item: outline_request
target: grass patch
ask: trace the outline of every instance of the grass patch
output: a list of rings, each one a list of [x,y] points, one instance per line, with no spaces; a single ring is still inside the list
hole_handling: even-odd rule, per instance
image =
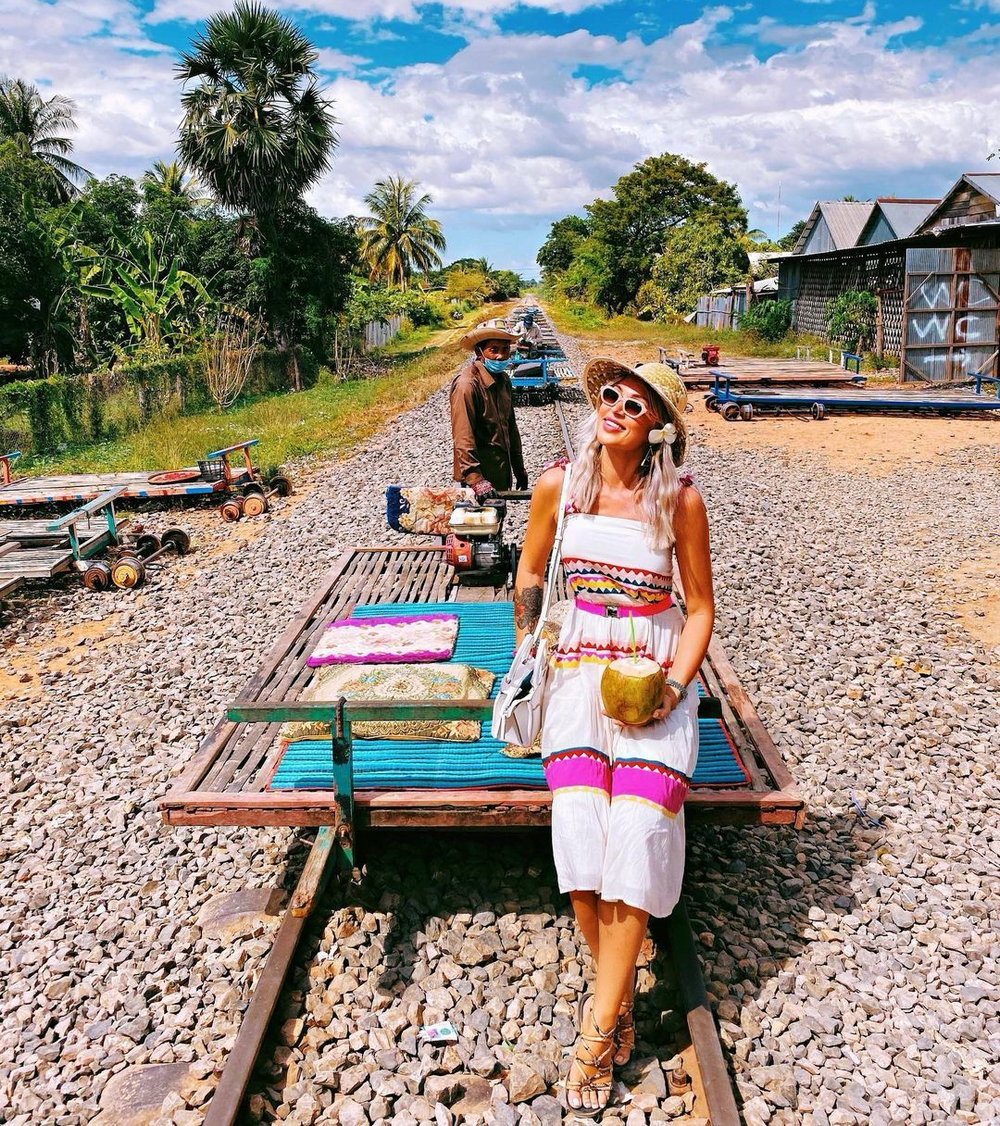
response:
[[[600,339],[608,342],[646,344],[700,353],[703,344],[710,341],[721,346],[723,356],[794,357],[797,346],[810,346],[818,359],[826,359],[829,345],[820,338],[798,333],[776,343],[770,343],[738,330],[713,330],[683,322],[665,323],[646,321],[623,315],[605,317],[593,306],[569,302],[561,298],[545,297],[545,302],[551,318],[558,330],[574,335]],[[835,359],[839,354],[839,347],[834,350]]]
[[[341,454],[381,429],[391,418],[417,405],[449,381],[463,355],[456,340],[389,366],[387,373],[367,380],[341,381],[324,368],[316,386],[304,392],[267,396],[224,413],[212,411],[180,417],[160,418],[127,438],[69,451],[52,458],[32,458],[29,464],[32,471],[49,473],[100,472],[163,469],[192,465],[207,452],[254,437],[261,439],[256,458],[267,467],[315,453]]]

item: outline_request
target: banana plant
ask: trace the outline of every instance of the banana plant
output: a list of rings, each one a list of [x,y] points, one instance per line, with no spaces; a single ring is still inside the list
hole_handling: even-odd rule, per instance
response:
[[[180,268],[176,258],[166,261],[154,245],[153,235],[145,229],[136,242],[116,238],[113,250],[81,284],[81,292],[87,295],[112,300],[122,309],[131,334],[136,343],[162,347],[187,334],[190,326],[213,301],[202,280],[193,274]],[[83,257],[101,258],[91,248],[77,247]]]

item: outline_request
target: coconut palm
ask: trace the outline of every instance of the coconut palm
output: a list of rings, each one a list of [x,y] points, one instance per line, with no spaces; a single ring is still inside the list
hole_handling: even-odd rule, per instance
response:
[[[181,98],[184,114],[177,148],[184,164],[208,186],[223,205],[263,218],[295,200],[328,169],[337,141],[329,102],[322,97],[313,65],[318,57],[316,49],[292,22],[252,0],[238,0],[232,12],[215,14],[175,68],[176,76],[188,86]]]
[[[63,134],[76,128],[74,117],[75,103],[67,97],[58,94],[44,100],[35,86],[23,80],[0,77],[0,140],[13,141],[23,153],[42,162],[52,174],[58,195],[65,200],[75,197],[79,191],[78,183],[91,176],[88,171],[68,158],[73,149],[73,142]]]
[[[160,193],[172,201],[192,206],[196,206],[210,202],[211,197],[205,195],[200,192],[200,183],[196,176],[188,174],[183,165],[177,161],[166,162],[162,161],[155,161],[152,168],[144,173],[140,182],[151,194],[156,195]]]
[[[424,208],[432,202],[430,194],[418,195],[418,184],[400,177],[391,176],[377,182],[373,191],[364,198],[372,214],[360,218],[364,231],[361,250],[373,280],[383,279],[405,291],[407,282],[415,268],[423,272],[442,265],[440,253],[446,245],[439,221],[429,218]]]

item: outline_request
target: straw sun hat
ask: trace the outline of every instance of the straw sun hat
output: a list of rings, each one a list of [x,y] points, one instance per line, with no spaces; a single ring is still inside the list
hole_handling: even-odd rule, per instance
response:
[[[641,364],[635,369],[611,358],[595,358],[588,362],[583,373],[584,384],[590,400],[596,411],[599,401],[599,394],[602,387],[629,378],[637,378],[649,386],[663,404],[669,420],[677,429],[677,436],[671,446],[674,463],[679,466],[683,462],[687,447],[687,430],[683,415],[687,406],[687,392],[682,380],[676,371],[668,365],[654,362]]]
[[[500,328],[491,326],[479,326],[462,336],[460,340],[460,346],[467,351],[472,351],[478,345],[493,340],[513,343],[519,340],[519,336]]]

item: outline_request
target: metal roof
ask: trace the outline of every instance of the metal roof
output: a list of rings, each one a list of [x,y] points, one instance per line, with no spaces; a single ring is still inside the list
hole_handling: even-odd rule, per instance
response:
[[[816,203],[795,247],[793,253],[802,254],[807,241],[820,217],[824,219],[828,228],[835,248],[839,250],[855,246],[875,206],[873,201],[842,201],[820,201]]]
[[[1000,173],[966,173],[961,176],[944,195],[941,200],[921,223],[918,228],[918,233],[934,233],[934,225],[939,212],[946,207],[953,195],[965,184],[969,184],[977,191],[987,196],[1000,208]]]
[[[938,204],[939,200],[910,201],[906,200],[879,200],[876,205],[885,217],[897,239],[906,238],[917,228]]]
[[[963,178],[984,194],[990,197],[996,204],[1000,204],[1000,173],[980,173],[976,174],[965,174]]]

